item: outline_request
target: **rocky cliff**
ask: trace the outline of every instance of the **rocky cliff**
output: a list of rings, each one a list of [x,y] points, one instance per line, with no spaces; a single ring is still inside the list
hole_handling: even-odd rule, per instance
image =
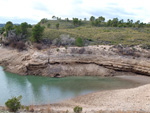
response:
[[[90,46],[88,47],[81,48],[75,47],[63,48],[52,48],[39,51],[34,49],[28,49],[28,51],[18,52],[19,51],[0,47],[0,64],[5,67],[5,70],[10,72],[17,73],[21,75],[37,75],[54,77],[75,76],[114,76],[116,71],[131,72],[146,75],[150,75],[150,61],[147,55],[148,55],[149,51],[141,50],[136,51],[141,54],[141,56],[125,55],[120,54],[117,49],[110,46]]]

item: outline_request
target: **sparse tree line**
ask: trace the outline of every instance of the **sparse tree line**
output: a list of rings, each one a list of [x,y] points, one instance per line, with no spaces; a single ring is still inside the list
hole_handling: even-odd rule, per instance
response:
[[[45,28],[39,25],[41,24],[39,24],[32,26],[32,25],[25,22],[20,24],[21,25],[15,25],[10,21],[9,21],[5,24],[5,28],[4,26],[0,31],[0,34],[5,38],[1,39],[1,43],[5,46],[9,46],[15,48],[19,50],[24,50],[26,49],[26,45],[25,42],[29,40],[32,42],[36,42],[39,43],[42,37],[44,29]]]
[[[97,18],[93,16],[91,16],[89,20],[89,21],[92,26],[103,27],[135,27],[139,28],[144,27],[150,27],[150,23],[146,23],[148,24],[141,22],[139,21],[141,20],[138,20],[135,22],[134,23],[132,19],[127,19],[127,21],[126,21],[123,19],[119,20],[118,18],[109,19],[108,21],[104,21],[106,20],[105,17],[101,16]],[[85,18],[84,19],[84,20],[77,18],[72,18],[72,20],[70,20],[67,18],[64,19],[64,20],[58,17],[54,16],[52,16],[52,19],[55,20],[61,21],[72,22],[75,27],[80,26],[86,21],[88,20]],[[48,20],[47,18],[43,18],[43,19],[39,22],[43,24],[49,21]]]
[[[90,17],[90,22],[92,26],[103,27],[135,27],[139,28],[144,27],[150,27],[150,24],[145,24],[147,23],[140,22],[140,20],[138,20],[135,22],[134,23],[132,19],[127,19],[126,23],[123,19],[119,20],[118,18],[109,19],[109,20],[105,22],[105,17],[99,16],[101,17],[96,18],[93,16]]]
[[[101,16],[101,17],[96,18],[92,16],[91,15],[90,21],[93,26],[97,26],[101,27],[99,26],[108,27],[139,27],[137,28],[146,27],[150,27],[150,24],[145,24],[147,23],[140,22],[140,20],[139,20],[135,22],[134,23],[132,19],[127,19],[127,21],[126,23],[123,19],[119,20],[118,18],[113,18],[112,20],[110,19],[106,22],[105,23],[105,18]]]
[[[44,30],[44,27],[40,26],[40,24],[34,25],[32,28],[32,25],[25,22],[20,24],[21,25],[15,25],[10,21],[9,21],[4,25],[6,26],[2,28],[0,34],[2,34],[7,38],[8,38],[9,32],[13,30],[13,31],[16,35],[17,36],[21,34],[26,36],[25,37],[28,35],[28,29],[32,29],[32,36],[31,40],[38,42],[40,39]]]
[[[1,41],[3,36],[5,41],[4,44],[4,45],[8,46],[8,45],[21,50],[25,48],[25,42],[29,40],[32,42],[41,43],[41,42],[43,39],[43,34],[45,27],[50,28],[53,23],[50,23],[49,19],[43,18],[38,24],[34,25],[29,24],[25,22],[24,22],[19,25],[14,24],[10,21],[7,22],[4,27],[0,29],[0,37]],[[57,20],[55,23],[55,27],[58,31],[61,25],[60,21],[70,22],[75,27],[82,26],[83,24],[86,25],[86,24],[97,27],[134,27],[139,28],[146,27],[150,27],[150,24],[147,24],[139,21],[133,22],[133,20],[129,19],[128,18],[126,22],[122,19],[120,20],[117,18],[109,19],[108,21],[104,21],[106,20],[105,17],[101,16],[97,18],[96,18],[93,16],[90,17],[89,22],[85,17],[84,20],[76,18],[74,18],[71,20],[70,21],[67,17],[64,21],[60,18],[55,16],[53,16],[54,21]],[[81,41],[82,37],[78,37],[75,39],[76,41],[75,45],[79,46],[83,46],[84,44],[83,40],[82,39]],[[52,43],[53,40],[47,41],[48,40],[47,38],[46,42],[51,42],[48,44]],[[44,24],[46,25],[43,25]]]

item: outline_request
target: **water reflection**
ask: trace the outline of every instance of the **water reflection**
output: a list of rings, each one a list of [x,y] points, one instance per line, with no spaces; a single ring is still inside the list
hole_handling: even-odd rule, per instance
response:
[[[76,77],[56,78],[41,77],[29,76],[21,76],[3,71],[3,70],[0,66],[0,105],[4,105],[8,98],[11,98],[11,96],[16,96],[23,95],[22,104],[26,105],[33,104],[43,104],[59,102],[63,100],[91,92],[101,90],[117,89],[121,88],[125,88],[134,87],[139,85],[138,83],[134,83],[129,81],[125,81],[117,78],[112,78],[92,77]]]

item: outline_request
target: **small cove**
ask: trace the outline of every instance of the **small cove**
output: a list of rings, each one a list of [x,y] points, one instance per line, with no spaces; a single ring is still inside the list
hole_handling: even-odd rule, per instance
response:
[[[136,87],[140,85],[140,83],[135,82],[114,77],[96,77],[88,76],[80,77],[76,77],[70,76],[72,77],[59,78],[55,78],[36,76],[22,76],[15,74],[3,71],[3,67],[0,67],[0,106],[3,106],[7,100],[13,96],[17,96],[22,95],[23,97],[22,101],[21,101],[23,105],[29,105],[34,104],[38,105],[42,104],[55,103],[60,102],[66,99],[69,99],[75,97],[93,92],[107,90],[119,89]]]

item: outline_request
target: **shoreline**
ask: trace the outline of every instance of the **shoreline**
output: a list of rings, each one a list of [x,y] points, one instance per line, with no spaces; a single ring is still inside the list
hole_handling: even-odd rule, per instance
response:
[[[139,108],[136,107],[141,105],[140,100],[143,104],[143,101],[142,100],[145,98],[138,98],[139,95],[138,94],[139,93],[141,94],[140,96],[143,96],[150,100],[150,83],[149,85],[147,81],[150,80],[150,77],[147,77],[139,75],[122,75],[121,76],[117,76],[115,77],[120,78],[125,80],[129,80],[133,81],[133,77],[137,76],[135,77],[138,79],[134,79],[134,83],[135,82],[141,83],[141,85],[137,87],[132,88],[111,90],[98,91],[84,95],[79,96],[74,98],[68,99],[61,102],[52,104],[36,105],[28,105],[32,108],[33,107],[35,111],[41,112],[39,111],[46,111],[49,106],[51,110],[55,113],[62,111],[66,112],[64,111],[68,110],[71,113],[73,112],[73,108],[78,105],[82,107],[84,112],[90,113],[92,111],[95,113],[98,111],[119,111],[139,111],[143,110],[144,111],[145,112],[149,112],[150,111],[147,106],[149,104],[150,106],[150,104],[149,100],[146,104],[146,109],[145,111],[144,110],[145,108],[143,105],[143,108],[143,109]],[[129,103],[125,103],[125,101],[132,101],[130,102],[130,105],[135,109],[129,109],[132,107],[128,106]],[[3,106],[0,106],[0,110],[5,110],[7,109]],[[148,91],[146,95],[144,91],[142,95],[140,92],[144,90],[145,91],[149,90]],[[139,103],[135,102],[138,100]],[[134,98],[133,100],[131,99]],[[137,103],[138,105],[135,104]],[[136,96],[136,98],[134,97]],[[130,100],[129,99],[130,97]]]

